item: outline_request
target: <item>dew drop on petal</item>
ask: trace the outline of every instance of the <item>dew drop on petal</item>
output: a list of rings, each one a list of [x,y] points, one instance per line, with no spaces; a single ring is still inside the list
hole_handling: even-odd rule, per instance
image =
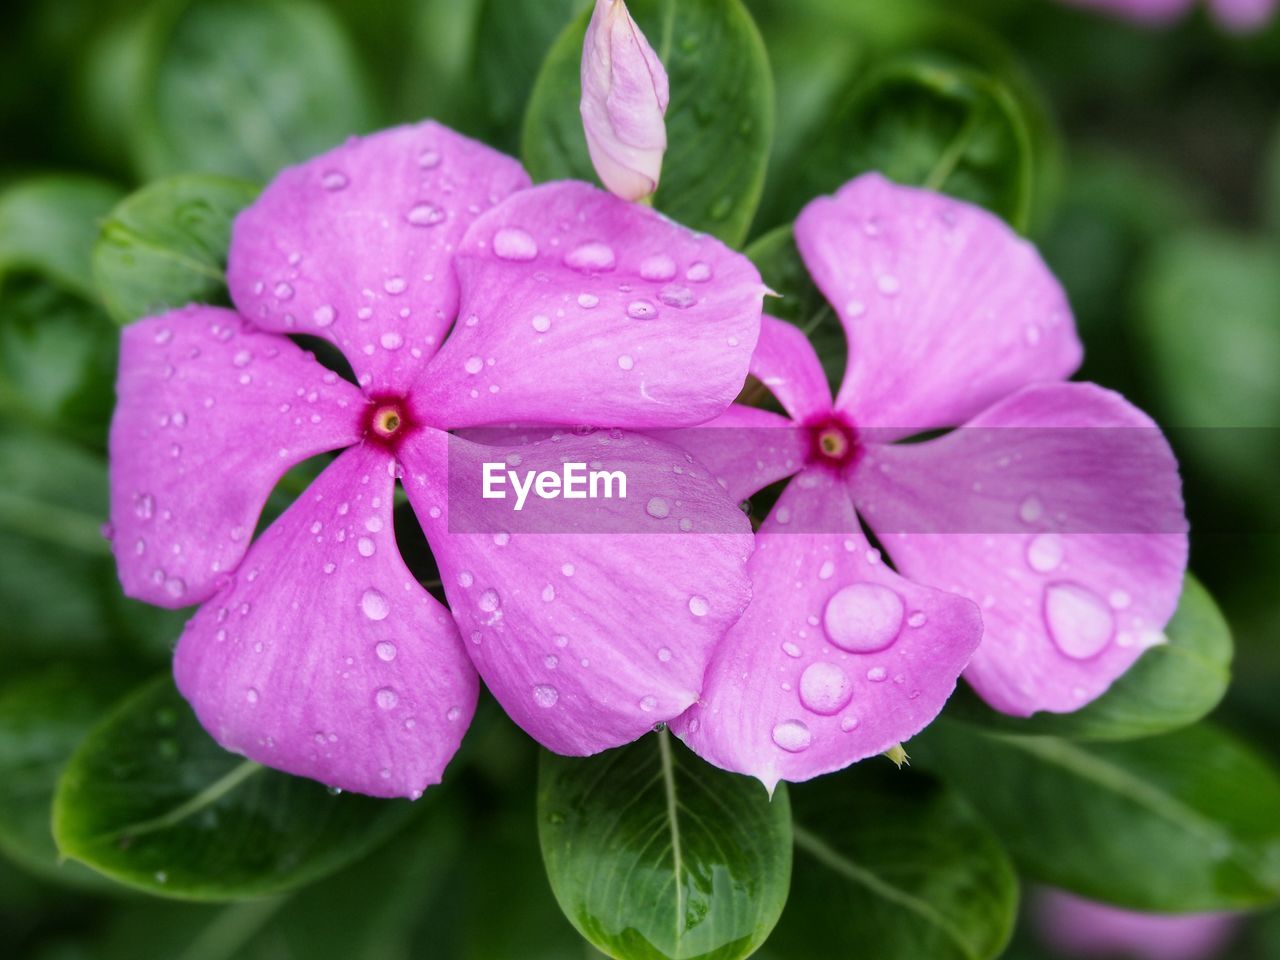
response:
[[[628,303],[626,310],[627,315],[633,319],[646,320],[655,318],[658,312],[656,307],[651,301],[644,299],[637,299]]]
[[[465,361],[464,366],[465,372],[471,375],[476,375],[483,369],[484,363],[482,358],[478,356],[472,356]]]
[[[499,258],[510,261],[526,261],[534,259],[538,253],[538,244],[530,234],[522,229],[513,227],[505,227],[497,231],[493,238],[493,251]]]
[[[547,709],[552,707],[557,703],[559,696],[559,691],[554,687],[549,685],[541,684],[533,687],[533,697],[536,704],[540,707]]]
[[[317,326],[322,328],[330,326],[334,322],[336,315],[335,309],[330,305],[322,305],[313,312],[313,320]]]
[[[397,693],[390,688],[380,688],[375,695],[375,702],[380,709],[387,710],[393,709],[399,702],[399,697]]]
[[[712,278],[712,269],[709,264],[701,261],[697,261],[690,265],[685,275],[688,280],[695,282],[705,282]]]
[[[925,625],[928,619],[926,614],[922,611],[913,611],[907,618],[907,623],[910,628],[919,628]]]
[[[321,184],[324,189],[330,191],[338,191],[347,187],[349,182],[348,177],[340,171],[336,170],[328,170],[323,173],[321,179]]]
[[[688,602],[688,606],[690,613],[697,617],[704,617],[709,613],[710,605],[708,599],[700,595],[693,595]]]
[[[631,370],[634,365],[634,361],[632,357],[624,354],[618,357],[617,364],[623,370]]]
[[[1037,497],[1033,495],[1023,500],[1019,508],[1019,516],[1022,521],[1029,524],[1034,523],[1042,517],[1044,512],[1044,507],[1042,501]]]
[[[389,603],[385,595],[374,587],[365,590],[361,598],[361,608],[365,616],[372,621],[380,621],[386,619],[390,610]]]
[[[406,215],[406,220],[412,225],[422,227],[434,226],[443,222],[446,216],[445,211],[435,204],[428,202],[421,202],[410,208]]]
[[[661,497],[652,497],[648,502],[646,506],[646,512],[649,516],[660,519],[668,516],[670,511],[669,504],[667,500]]]
[[[656,697],[650,695],[642,698],[639,702],[639,708],[645,712],[652,712],[657,706],[658,701]]]
[[[639,270],[641,277],[646,280],[658,282],[670,280],[676,275],[677,267],[675,262],[668,254],[661,253],[648,257],[642,261]]]
[[[385,662],[390,662],[394,660],[397,654],[397,649],[394,643],[383,641],[376,644],[375,648],[375,652],[379,659]]]
[[[531,321],[531,325],[536,332],[543,333],[547,332],[551,326],[551,321],[547,316],[540,314],[534,316]]]
[[[1045,533],[1034,536],[1029,542],[1026,551],[1026,559],[1029,567],[1033,570],[1040,573],[1047,573],[1057,569],[1061,564],[1065,553],[1065,549],[1062,538],[1052,533]]]
[[[592,294],[584,292],[578,295],[577,300],[578,305],[585,309],[591,309],[597,306],[599,302],[599,298]]]
[[[867,583],[856,583],[838,590],[829,600],[824,611],[824,628],[832,643],[844,650],[859,653],[868,653],[885,649],[893,643],[901,629],[905,611],[902,599],[896,592],[879,584]]]
[[[376,548],[374,542],[371,538],[362,536],[357,540],[357,549],[361,556],[366,557],[372,556],[375,552]]]
[[[853,689],[852,683],[846,673],[839,667],[833,664],[819,661],[811,664],[801,674],[799,688],[800,701],[808,710],[821,715],[833,715],[843,709],[851,701]]]
[[[478,600],[479,609],[485,612],[491,613],[495,611],[500,607],[501,601],[497,592],[491,588],[485,590],[480,596]]]
[[[685,309],[693,305],[697,299],[694,293],[687,287],[675,284],[670,284],[663,287],[659,292],[658,297],[660,301],[666,305],[681,309]]]
[[[581,272],[602,272],[612,270],[616,263],[616,257],[612,248],[604,243],[594,241],[580,244],[567,253],[564,258],[564,264],[572,269]]]
[[[1114,618],[1112,612],[1100,597],[1082,585],[1070,582],[1061,582],[1050,585],[1045,591],[1044,614],[1050,637],[1061,652],[1072,659],[1088,659],[1100,653],[1110,641],[1114,632]]]
[[[812,735],[806,724],[799,720],[792,719],[779,722],[772,728],[772,740],[779,747],[787,752],[796,753],[803,752],[812,744]]]

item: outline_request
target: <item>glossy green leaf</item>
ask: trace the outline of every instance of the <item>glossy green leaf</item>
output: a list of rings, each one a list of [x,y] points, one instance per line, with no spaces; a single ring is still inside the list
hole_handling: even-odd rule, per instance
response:
[[[404,823],[412,809],[408,802],[378,800],[352,795],[333,795],[321,784],[275,772],[221,749],[204,731],[167,676],[146,685],[124,701],[87,736],[69,762],[60,782],[54,804],[54,835],[61,854],[83,862],[113,879],[160,895],[209,900],[237,899],[277,892],[320,878],[368,851]]]
[[[1009,717],[988,708],[964,685],[947,706],[947,717],[1011,733],[1055,735],[1073,739],[1123,740],[1154,735],[1189,725],[1205,717],[1221,701],[1229,683],[1233,646],[1229,626],[1211,596],[1198,581],[1188,575],[1176,613],[1165,630],[1169,642],[1148,649],[1128,672],[1119,678],[1103,696],[1073,713],[1059,714],[1041,713],[1028,718]]]
[[[539,775],[538,820],[543,856],[554,894],[566,916],[589,941],[611,957],[634,960],[742,958],[752,954],[774,926],[786,899],[791,869],[790,807],[784,787],[770,800],[757,781],[719,771],[699,759],[662,730],[635,743],[586,759],[544,754]]]
[[[61,770],[80,740],[119,695],[129,687],[129,676],[118,668],[96,664],[72,664],[66,663],[6,676],[0,691],[0,852],[45,877],[74,884],[101,883],[101,878],[77,864],[59,861],[50,825],[54,791]]]
[[[349,43],[329,11],[304,0],[184,0],[155,8],[148,30],[140,117],[132,122],[135,163],[147,179],[184,172],[213,173],[265,181],[284,166],[310,157],[373,125],[364,79]]]
[[[0,193],[0,277],[21,270],[34,272],[54,281],[73,293],[91,299],[96,297],[90,269],[90,253],[102,220],[121,197],[123,192],[109,183],[86,176],[61,175],[40,177],[20,181]]]
[[[792,169],[793,192],[806,198],[829,193],[861,172],[878,171],[896,182],[939,190],[993,210],[1019,229],[1026,229],[1030,219],[1034,185],[1033,148],[1026,118],[1017,99],[1004,84],[990,75],[942,57],[909,56],[883,63],[861,79],[841,106],[803,151],[805,161]]]
[[[1280,782],[1274,769],[1233,737],[1205,723],[1155,737],[1119,742],[1090,742],[991,732],[941,719],[911,743],[913,763],[940,776],[961,792],[994,829],[1026,876],[1102,901],[1136,909],[1167,912],[1244,909],[1280,900]]]
[[[755,25],[740,0],[637,0],[627,6],[666,67],[670,84],[670,101],[666,117],[668,148],[653,206],[681,224],[715,235],[734,247],[744,241],[761,194],[773,127],[773,90],[767,55]],[[597,181],[587,153],[579,108],[581,51],[589,14],[588,10],[568,27],[551,49],[536,82],[526,113],[522,149],[524,161],[535,181],[569,178]]]
[[[237,213],[255,199],[258,189],[247,182],[209,175],[180,175],[152,183],[126,198],[112,212],[93,251],[93,274],[112,318],[122,324],[192,302],[225,302],[226,294],[224,273],[232,221]]]
[[[1010,861],[992,833],[953,792],[929,777],[870,760],[842,773],[791,786],[797,852],[790,896],[781,921],[765,947],[769,960],[810,960],[817,957],[887,960],[985,960],[999,955],[1013,930],[1018,900],[1017,882]]]

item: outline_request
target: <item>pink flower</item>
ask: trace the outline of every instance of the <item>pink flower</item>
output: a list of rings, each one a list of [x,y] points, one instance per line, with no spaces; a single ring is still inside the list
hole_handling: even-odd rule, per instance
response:
[[[581,75],[582,94],[580,107],[588,148],[594,168],[607,189],[626,200],[638,200],[656,191],[667,142],[664,118],[669,99],[668,80],[664,68],[626,8],[625,0],[597,0],[584,42]]]
[[[1195,4],[1195,0],[1064,0],[1074,5],[1102,10],[1141,23],[1160,24],[1172,22],[1186,15]],[[1270,21],[1275,12],[1278,0],[1207,0],[1211,13],[1223,28],[1239,34],[1261,29]]]
[[[455,532],[450,511],[470,517],[480,490],[450,491],[451,469],[495,457],[494,449],[445,431],[493,423],[600,424],[629,428],[693,424],[724,411],[741,386],[758,332],[763,285],[749,261],[718,243],[584,184],[568,182],[532,187],[518,163],[431,122],[358,139],[281,174],[235,223],[227,276],[236,311],[196,305],[137,323],[125,330],[110,444],[115,555],[127,594],[166,607],[202,602],[177,645],[175,679],[206,728],[222,745],[271,766],[365,794],[414,797],[440,777],[470,720],[477,697],[477,670],[514,719],[553,751],[587,754],[634,739],[694,702],[713,646],[746,605],[750,527],[705,473],[671,471],[680,451],[634,434],[559,437],[501,451],[508,462],[559,466],[564,457],[623,456],[641,484],[654,476],[698,509],[699,536]],[[417,583],[398,554],[391,512],[400,476],[440,568],[452,615]],[[346,448],[257,541],[251,535],[277,478],[308,457]],[[326,370],[288,338],[289,333],[325,338],[349,360],[359,387]]]
[[[1125,957],[1134,960],[1209,960],[1225,956],[1225,949],[1240,923],[1240,916],[1228,913],[1211,913],[1167,915],[1131,911],[1091,901],[1057,890],[1044,890],[1035,903],[1036,925],[1045,941],[1056,948],[1060,956],[1078,958],[1104,958]]]
[[[870,173],[809,204],[795,223],[796,242],[814,280],[841,319],[849,344],[848,370],[834,402],[813,348],[797,328],[766,316],[751,368],[788,414],[735,406],[688,444],[737,499],[794,475],[759,531],[752,560],[753,602],[717,652],[698,704],[672,725],[693,749],[719,766],[754,775],[766,783],[806,779],[878,753],[918,732],[939,713],[961,672],[990,704],[1010,714],[1075,710],[1107,689],[1159,635],[1177,604],[1188,545],[1176,463],[1159,429],[1121,397],[1092,384],[1064,383],[1083,355],[1063,292],[1032,247],[989,212]],[[958,424],[966,427],[925,443],[894,444],[894,440]],[[895,568],[890,570],[862,534],[859,518],[877,534]]]

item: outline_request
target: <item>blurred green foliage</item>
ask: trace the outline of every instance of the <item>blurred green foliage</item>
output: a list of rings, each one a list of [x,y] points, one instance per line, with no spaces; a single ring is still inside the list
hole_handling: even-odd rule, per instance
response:
[[[1077,717],[1026,723],[991,717],[962,694],[912,752],[920,772],[896,775],[882,760],[792,790],[796,844],[791,902],[759,957],[808,960],[838,941],[851,957],[997,956],[1016,917],[1019,881],[1038,879],[1131,905],[1169,909],[1269,906],[1279,897],[1280,756],[1280,497],[1280,23],[1246,39],[1222,35],[1201,12],[1168,29],[1147,31],[1046,0],[635,0],[637,17],[669,46],[672,148],[658,208],[746,248],[781,299],[770,308],[810,333],[834,382],[844,369],[844,336],[798,263],[788,225],[808,198],[872,167],[987,205],[1034,239],[1069,292],[1088,353],[1082,375],[1124,392],[1166,424],[1183,466],[1196,573],[1165,648],[1150,653],[1114,692]],[[552,960],[595,957],[553,898],[536,832],[537,749],[486,699],[445,783],[412,809],[329,795],[319,786],[240,767],[193,727],[162,672],[183,617],[123,599],[100,527],[106,517],[106,445],[119,323],[186,299],[219,300],[229,220],[277,170],[361,132],[430,116],[524,158],[537,176],[583,174],[572,89],[586,0],[15,0],[0,13],[0,713],[0,944],[19,958],[430,958]],[[546,762],[585,825],[567,841],[608,843],[592,830],[624,801],[593,810],[582,778],[618,759]],[[1280,913],[1259,913],[1231,956],[1263,960],[1280,950]],[[629,792],[631,822],[666,823],[662,779]],[[634,904],[590,908],[596,943],[619,944]],[[659,828],[655,848],[626,848],[655,890],[670,871]],[[305,464],[281,481],[267,518],[300,491],[320,464]],[[426,584],[437,575],[425,550],[397,525],[407,558]],[[1049,955],[1023,923],[1006,955],[1025,960]],[[554,877],[562,905],[591,900],[576,875]],[[730,877],[750,859],[730,848],[706,862]],[[49,815],[57,792],[62,850],[99,868],[58,859]],[[638,777],[659,750],[653,736],[631,749]],[[202,794],[209,803],[170,823],[165,813]],[[117,840],[156,817],[141,846]],[[693,842],[716,836],[696,810]],[[176,902],[172,896],[239,900],[214,905]],[[102,872],[161,896],[129,893]]]

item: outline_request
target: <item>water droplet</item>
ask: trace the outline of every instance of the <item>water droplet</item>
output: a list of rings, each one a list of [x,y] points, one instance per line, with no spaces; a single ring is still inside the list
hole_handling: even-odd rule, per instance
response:
[[[1062,538],[1054,534],[1047,533],[1037,535],[1029,541],[1026,551],[1026,559],[1029,566],[1032,570],[1042,573],[1047,573],[1056,569],[1061,565],[1065,552],[1065,548]]]
[[[186,585],[183,579],[176,577],[171,577],[165,580],[164,587],[166,593],[170,596],[176,598],[182,597],[186,592]]]
[[[668,254],[661,253],[648,257],[642,261],[639,271],[642,278],[646,280],[658,282],[670,280],[676,275],[677,267],[675,262]]]
[[[423,202],[412,206],[406,215],[406,220],[412,225],[422,227],[434,226],[443,222],[446,217],[445,211],[435,204],[428,202]]]
[[[491,613],[498,610],[501,602],[498,594],[494,589],[490,588],[485,590],[480,596],[478,600],[479,609],[485,612]]]
[[[338,191],[347,187],[349,182],[348,177],[340,171],[336,170],[329,170],[322,173],[321,184],[324,189],[330,191]]]
[[[403,277],[395,276],[385,280],[383,286],[385,291],[390,294],[397,295],[404,292],[407,287],[407,282]]]
[[[540,333],[545,333],[550,329],[551,321],[547,316],[539,314],[534,316],[530,322],[534,330]]]
[[[246,700],[251,704],[255,704],[259,702],[260,696],[258,691],[255,688],[249,687],[246,692]]]
[[[500,531],[492,535],[494,544],[501,547],[506,545],[510,542],[511,534],[505,531]]]
[[[650,301],[646,299],[637,299],[630,302],[626,308],[626,312],[629,317],[633,319],[646,320],[656,318],[658,311],[654,304]]]
[[[669,284],[660,290],[658,296],[660,301],[666,305],[681,309],[685,309],[693,305],[697,299],[696,295],[687,287],[675,284]]]
[[[873,667],[867,671],[866,676],[869,681],[877,683],[882,682],[887,678],[887,671],[882,667]]]
[[[374,621],[384,620],[389,614],[389,604],[385,595],[375,588],[368,588],[364,592],[361,599],[361,608],[366,617]]]
[[[294,291],[292,286],[285,282],[279,282],[274,288],[273,293],[278,300],[287,300],[293,297]]]
[[[385,662],[390,662],[394,660],[397,654],[397,649],[394,643],[383,641],[376,644],[375,649],[376,654],[379,659]]]
[[[1120,610],[1128,608],[1131,603],[1131,597],[1126,591],[1119,589],[1112,591],[1109,595],[1108,600],[1109,604],[1113,609]]]
[[[383,332],[380,338],[380,345],[387,350],[398,350],[403,344],[403,338],[400,333],[393,331]]]
[[[686,278],[693,282],[705,282],[711,279],[713,271],[709,264],[701,261],[695,261],[688,269],[685,274]]]
[[[841,731],[847,733],[857,728],[859,724],[859,720],[857,717],[849,716],[841,719],[840,724]]]
[[[241,349],[233,357],[233,365],[239,368],[247,366],[252,360],[252,354],[249,350]]]
[[[556,596],[554,587],[548,583],[543,589],[541,593],[541,597],[544,602],[553,602]]]
[[[800,700],[805,707],[815,713],[828,716],[837,713],[847,705],[852,697],[853,690],[851,681],[844,671],[834,664],[823,662],[816,662],[809,665],[801,674],[799,688]]]
[[[513,227],[504,227],[495,234],[493,240],[493,251],[500,258],[511,261],[526,261],[534,259],[538,253],[538,245],[532,236],[527,232],[521,229]]]
[[[799,720],[792,719],[776,723],[772,730],[772,740],[779,747],[787,752],[796,753],[803,752],[812,744],[812,735],[806,724]]]
[[[623,370],[631,370],[634,365],[634,361],[632,357],[624,354],[618,357],[617,364]]]
[[[557,703],[559,696],[558,690],[554,687],[549,685],[538,685],[533,688],[533,697],[536,704],[540,707],[547,709],[552,707]]]
[[[1045,618],[1051,639],[1062,653],[1074,659],[1088,659],[1100,653],[1111,640],[1114,630],[1113,614],[1104,602],[1088,588],[1076,583],[1060,582],[1049,586],[1045,593]]]
[[[922,611],[913,611],[907,618],[907,623],[910,628],[919,628],[925,625],[927,621],[927,615]]]
[[[642,698],[639,702],[639,708],[645,712],[652,712],[657,706],[658,701],[656,697],[650,695]]]
[[[649,516],[660,519],[668,516],[670,509],[668,501],[661,497],[652,497],[648,502],[646,506],[646,512]]]
[[[425,169],[433,169],[439,165],[441,161],[441,155],[437,150],[429,148],[419,154],[417,161],[420,168]]]
[[[597,306],[599,302],[599,298],[593,294],[587,293],[580,293],[577,298],[577,302],[579,306],[585,309],[591,309]]]
[[[1044,512],[1044,507],[1042,501],[1037,497],[1032,495],[1024,499],[1019,508],[1019,516],[1022,521],[1029,524],[1034,523],[1042,517]]]
[[[592,241],[580,244],[564,256],[564,264],[572,269],[581,272],[602,272],[614,269],[616,262],[615,254],[612,248],[604,243]]]
[[[471,375],[476,375],[483,369],[484,363],[482,358],[478,356],[472,356],[465,361],[464,366],[465,372]]]
[[[371,538],[362,536],[357,540],[357,549],[361,556],[365,557],[369,557],[374,554],[376,549],[374,541]]]
[[[140,493],[134,496],[134,507],[135,515],[140,519],[146,520],[151,519],[154,513],[154,499],[150,494]]]
[[[474,582],[474,577],[472,573],[464,570],[459,573],[456,579],[461,587],[468,588],[472,586]]]
[[[869,583],[857,583],[841,589],[830,598],[824,612],[824,625],[827,635],[835,645],[850,652],[867,653],[885,649],[893,643],[901,629],[904,613],[903,601],[897,593],[881,585]]]
[[[398,694],[392,688],[380,688],[375,695],[375,702],[380,709],[387,710],[393,709],[399,702]]]
[[[823,581],[831,579],[835,571],[834,561],[827,560],[822,563],[818,573],[818,579]]]
[[[574,563],[567,562],[562,564],[561,571],[564,576],[571,577],[574,575],[576,569]]]
[[[881,274],[877,279],[877,288],[884,296],[895,296],[900,290],[900,284],[897,278],[890,274]]]
[[[313,320],[317,326],[322,328],[330,326],[334,322],[336,315],[335,309],[330,305],[322,305],[313,312]]]
[[[708,614],[710,608],[709,601],[704,597],[699,595],[695,595],[689,598],[688,605],[689,610],[695,617],[702,617]]]
[[[657,656],[660,661],[665,663],[670,661],[672,657],[672,652],[669,648],[664,646],[658,649]]]

